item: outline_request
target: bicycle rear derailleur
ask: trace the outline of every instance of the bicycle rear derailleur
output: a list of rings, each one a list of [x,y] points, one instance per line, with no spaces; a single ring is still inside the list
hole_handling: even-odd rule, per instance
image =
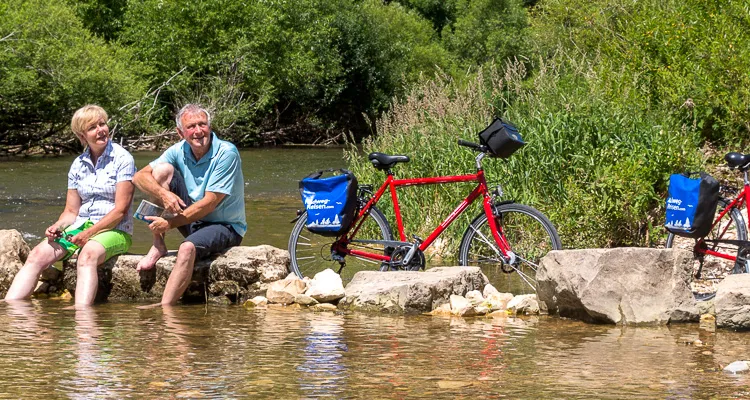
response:
[[[424,253],[415,245],[403,245],[391,250],[391,262],[383,262],[381,266],[381,271],[418,271],[425,268],[425,260]]]

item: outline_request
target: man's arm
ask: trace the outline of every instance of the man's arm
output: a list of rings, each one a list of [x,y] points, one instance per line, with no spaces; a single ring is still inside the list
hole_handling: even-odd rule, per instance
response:
[[[178,214],[182,212],[182,207],[184,204],[178,196],[159,184],[153,176],[153,168],[149,165],[148,165],[136,173],[133,178],[133,182],[138,189],[155,199],[159,199],[166,211],[172,214]]]
[[[226,194],[206,191],[202,199],[194,203],[173,218],[166,220],[160,217],[146,217],[147,220],[152,221],[149,227],[152,232],[160,234],[165,232],[170,229],[185,225],[199,220],[213,211],[224,198]]]

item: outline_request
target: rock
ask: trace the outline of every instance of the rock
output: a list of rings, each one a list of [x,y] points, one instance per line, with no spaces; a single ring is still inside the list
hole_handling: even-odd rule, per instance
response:
[[[30,248],[25,242],[21,233],[16,230],[0,230],[0,298],[4,298],[16,274],[24,264],[30,252]]]
[[[253,298],[246,301],[243,305],[243,306],[247,308],[264,307],[268,305],[268,301],[265,297],[261,296],[257,296]]]
[[[714,302],[717,327],[739,330],[746,330],[750,329],[750,274],[733,274],[728,276],[717,285],[717,290]]]
[[[329,303],[319,303],[321,304],[316,304],[308,308],[310,309],[310,310],[318,312],[322,312],[327,311],[329,312],[338,310],[337,306]]]
[[[515,297],[510,293],[503,293],[495,292],[485,296],[485,300],[489,304],[492,311],[501,310],[506,310],[508,307],[508,303]]]
[[[491,284],[486,284],[484,288],[482,293],[484,298],[487,298],[492,295],[496,294],[500,294],[500,292]]]
[[[472,316],[476,314],[474,308],[474,307],[470,301],[464,297],[459,295],[451,295],[449,299],[450,303],[451,309],[452,314],[458,316]]]
[[[307,306],[311,306],[319,303],[318,301],[311,297],[305,294],[297,294],[299,295],[295,296],[294,302],[301,305]]]
[[[540,306],[537,300],[537,296],[533,294],[529,294],[527,295],[520,295],[516,296],[511,300],[507,303],[507,309],[510,313],[515,314],[534,315],[539,314],[540,310]]]
[[[745,372],[749,370],[750,370],[750,363],[747,361],[735,361],[725,367],[724,370],[726,372],[733,373],[735,374],[741,372]]]
[[[696,303],[699,315],[704,315],[706,314],[715,315],[715,299],[711,299],[709,300],[701,301],[697,301]]]
[[[224,253],[196,262],[191,284],[184,297],[188,297],[193,293],[203,299],[203,288],[218,295],[228,297],[230,301],[241,302],[243,298],[265,292],[263,284],[286,277],[288,273],[289,258],[288,252],[266,245],[250,247],[242,246],[230,248]],[[153,269],[138,273],[135,269],[142,256],[138,255],[124,255],[113,257],[99,268],[99,290],[97,300],[107,298],[111,300],[135,300],[139,301],[160,299],[165,285],[176,259],[176,252],[171,252],[166,256],[161,258]],[[73,266],[64,270],[64,285],[72,294],[75,290],[76,268]]]
[[[474,306],[481,304],[485,301],[485,299],[482,294],[479,290],[472,290],[474,291],[469,291],[464,297]]]
[[[697,321],[699,316],[695,300],[689,285],[692,269],[692,254],[682,249],[615,248],[611,249],[597,249],[552,251],[542,258],[537,274],[538,290],[538,300],[546,303],[552,313],[591,322],[626,324],[663,324],[673,322]]]
[[[484,304],[482,304],[475,306],[474,309],[476,315],[484,315],[488,314],[491,310],[492,309],[488,306]]]
[[[507,318],[508,316],[508,312],[505,310],[497,310],[499,311],[494,311],[488,314],[487,316],[493,318]]]
[[[325,270],[317,273],[309,283],[309,286],[305,293],[307,295],[322,303],[331,302],[341,299],[345,296],[345,290],[341,278],[337,273],[330,269]]]
[[[339,302],[339,307],[344,309],[398,313],[422,313],[429,312],[441,305],[449,302],[451,295],[464,295],[469,291],[482,289],[488,282],[487,278],[478,267],[435,267],[424,272],[412,271],[381,272],[375,271],[363,271],[356,273],[352,280],[346,287],[346,297]]]
[[[305,291],[305,283],[298,279],[284,279],[270,283],[266,296],[269,302],[281,304],[291,304],[295,302],[295,297],[299,295]]]
[[[450,303],[446,303],[437,307],[433,310],[427,314],[435,316],[450,316],[452,315]]]

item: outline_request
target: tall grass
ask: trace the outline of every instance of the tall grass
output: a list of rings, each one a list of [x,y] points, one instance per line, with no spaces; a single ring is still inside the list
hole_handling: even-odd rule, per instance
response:
[[[622,84],[628,80],[627,74],[614,68],[604,68],[593,58],[582,56],[559,55],[539,63],[538,72],[529,77],[522,63],[510,63],[502,68],[489,67],[459,81],[440,76],[416,86],[376,123],[377,134],[363,143],[361,152],[351,147],[345,154],[360,182],[381,183],[385,176],[370,166],[365,155],[372,151],[410,155],[412,162],[394,168],[398,177],[449,175],[474,172],[474,153],[456,144],[457,138],[478,141],[477,135],[496,114],[516,124],[528,145],[507,160],[489,159],[484,162],[488,181],[503,184],[505,198],[532,205],[548,215],[557,227],[566,248],[636,245],[649,245],[663,236],[660,231],[662,198],[670,172],[697,167],[702,161],[698,146],[701,138],[696,130],[665,113],[649,109],[645,95]],[[409,188],[399,192],[407,234],[424,238],[439,224],[471,189],[469,184],[446,185]],[[482,210],[477,206],[444,233],[438,251],[442,255],[455,255],[463,231],[471,218]]]

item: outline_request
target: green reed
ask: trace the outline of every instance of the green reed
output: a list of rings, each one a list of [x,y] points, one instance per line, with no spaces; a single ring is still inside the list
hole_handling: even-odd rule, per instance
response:
[[[664,112],[649,109],[642,94],[616,82],[628,80],[615,70],[606,71],[606,80],[596,63],[559,58],[540,64],[536,74],[529,77],[523,63],[510,63],[501,69],[490,66],[459,81],[440,76],[416,86],[376,122],[377,134],[365,141],[359,151],[353,147],[346,151],[346,157],[360,182],[381,183],[385,177],[368,163],[365,155],[374,151],[411,156],[411,163],[398,165],[394,170],[398,178],[473,173],[475,153],[456,144],[457,139],[478,141],[477,135],[497,114],[515,124],[528,145],[508,159],[485,159],[484,165],[489,184],[503,184],[505,198],[532,205],[547,215],[557,227],[566,248],[630,245],[648,245],[662,238],[663,198],[669,173],[701,165],[698,133],[685,127]],[[410,188],[398,191],[407,235],[427,236],[472,188],[468,183]],[[464,229],[481,208],[476,205],[443,234],[444,241],[437,243],[437,255],[455,256]],[[386,213],[393,222],[392,210],[388,207]]]

